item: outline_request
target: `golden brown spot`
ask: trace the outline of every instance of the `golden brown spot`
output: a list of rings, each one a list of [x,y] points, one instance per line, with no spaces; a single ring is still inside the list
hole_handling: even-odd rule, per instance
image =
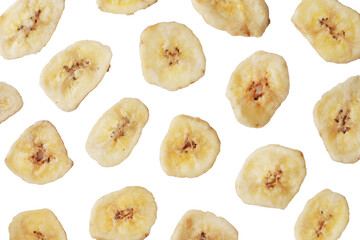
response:
[[[124,220],[128,219],[132,219],[134,215],[134,209],[132,208],[128,208],[124,210],[120,210],[116,211],[114,219],[118,221],[121,220],[126,219]]]
[[[283,171],[281,170],[277,170],[273,172],[269,171],[268,170],[268,174],[265,177],[265,183],[266,187],[270,188],[271,189],[275,187],[277,185],[281,184],[280,181],[281,176],[282,178]]]
[[[255,102],[259,100],[264,94],[265,92],[265,87],[266,89],[269,85],[268,80],[266,77],[258,81],[253,81],[250,85],[250,86],[248,90],[250,92],[251,96],[251,97]]]
[[[178,47],[175,47],[174,50],[170,51],[172,50],[166,49],[164,52],[164,57],[168,59],[169,63],[168,62],[169,66],[171,66],[178,63],[179,61],[179,57],[181,53]]]
[[[63,68],[70,76],[73,80],[77,80],[77,78],[75,76],[75,72],[80,69],[83,68],[87,68],[85,67],[89,66],[90,62],[83,59],[79,60],[81,61],[78,61],[70,67],[66,65],[63,66]]]
[[[114,131],[112,131],[111,138],[112,138],[116,141],[119,138],[124,136],[126,131],[130,124],[130,120],[126,117],[122,117],[121,121],[118,123]]]
[[[189,147],[191,149],[196,149],[197,145],[196,142],[190,139],[188,138],[190,137],[187,137],[182,148],[181,152],[189,153],[188,152]]]
[[[344,134],[350,130],[351,128],[349,127],[351,118],[349,116],[350,111],[349,108],[346,112],[341,109],[338,113],[337,117],[333,120],[337,123],[338,128],[338,132],[342,132]]]
[[[204,240],[209,239],[206,237],[206,233],[202,232],[201,233],[199,239],[200,240]]]
[[[316,230],[315,228],[316,237],[321,237],[321,235],[324,235],[323,231],[326,226],[328,220],[333,217],[332,214],[324,214],[324,212],[322,211],[320,211],[320,215],[321,215],[319,220],[318,223]]]
[[[50,163],[51,159],[51,156],[46,153],[46,149],[43,146],[43,144],[40,144],[36,147],[38,148],[36,153],[35,154],[31,156],[31,160],[36,166],[40,166],[46,163]]]
[[[337,40],[340,38],[338,37],[345,38],[345,32],[344,30],[336,31],[336,28],[330,24],[329,18],[321,18],[319,21],[320,25],[326,29],[328,29],[329,33],[333,38],[333,39]]]
[[[42,233],[37,231],[33,231],[33,233],[34,233],[36,238],[39,240],[46,240],[47,239]]]

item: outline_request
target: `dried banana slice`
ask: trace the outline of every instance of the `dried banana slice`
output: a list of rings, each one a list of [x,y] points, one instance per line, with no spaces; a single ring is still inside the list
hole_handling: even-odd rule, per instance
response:
[[[48,43],[56,28],[64,9],[65,4],[65,0],[17,0],[0,18],[0,54],[6,59],[13,59],[22,57],[26,55],[37,53]]]
[[[170,240],[225,240],[238,240],[238,233],[236,229],[225,219],[217,216],[210,212],[204,212],[197,210],[190,210],[182,217],[175,230]]]
[[[44,184],[52,182],[62,177],[70,170],[73,165],[73,161],[68,156],[63,142],[55,127],[48,121],[39,121],[34,124],[25,130],[23,134],[19,138],[12,146],[5,160],[5,163],[12,172],[27,182],[37,184]]]
[[[345,163],[354,163],[358,161],[360,157],[360,104],[358,100],[360,97],[360,76],[356,76],[350,78],[343,83],[339,84],[322,96],[321,100],[316,103],[314,110],[314,121],[320,135],[331,158],[335,161]]]
[[[226,31],[232,35],[236,36],[261,37],[270,23],[268,7],[264,0],[192,0],[193,6],[208,24],[220,30]]]
[[[213,165],[220,151],[220,141],[216,132],[206,121],[188,116],[184,115],[179,115],[172,120],[169,130],[162,143],[160,153],[160,159],[161,165],[166,174],[177,177],[187,177],[191,178],[200,176],[209,170]]]
[[[66,234],[61,224],[53,212],[47,209],[42,209],[40,210],[35,210],[23,212],[15,216],[9,226],[10,240],[67,240]]]
[[[125,98],[116,104],[103,115],[94,126],[88,138],[86,145],[86,149],[89,155],[101,165],[105,167],[111,167],[119,164],[128,157],[140,138],[141,133],[148,120],[149,116],[148,109],[140,100],[132,98]]]
[[[3,122],[16,113],[21,109],[23,105],[23,101],[21,96],[17,90],[13,87],[3,82],[0,82],[0,123],[2,123]]]
[[[100,10],[106,12],[117,14],[133,14],[137,11],[140,10],[145,9],[150,6],[157,2],[157,0],[97,0],[97,3]]]
[[[257,205],[267,207],[285,209],[290,202],[299,190],[302,183],[306,175],[306,170],[305,161],[303,155],[300,151],[288,148],[278,145],[269,145],[258,149],[249,156],[246,161],[236,180],[236,191],[238,195],[246,204]]]
[[[90,232],[93,239],[116,240],[144,240],[150,233],[151,228],[157,217],[157,206],[153,196],[147,189],[140,187],[127,187],[119,191],[114,192],[104,196],[97,201],[92,209],[90,223]]]
[[[303,0],[296,10],[292,18],[292,21],[296,27],[308,40],[322,58],[329,62],[342,63],[350,62],[360,58],[360,14],[354,10],[342,4],[336,0]]]
[[[95,41],[79,41],[54,56],[44,68],[41,74],[40,84],[46,94],[58,107],[64,111],[72,111],[76,109],[82,101],[101,81],[105,74],[110,69],[110,62],[112,57],[112,53],[109,47]]]
[[[349,207],[346,198],[340,194],[333,192],[328,189],[325,189],[307,202],[295,225],[295,236],[296,240],[334,240],[339,239],[342,233],[345,229],[349,221]]]
[[[174,22],[165,22],[150,26],[143,31],[141,35],[140,50],[142,69],[145,80],[151,84],[154,84],[170,91],[174,91],[179,89],[184,88],[197,81],[204,75],[206,62],[202,47],[198,39],[189,28],[182,24]]]
[[[228,85],[226,95],[230,102],[236,117],[239,122],[249,127],[259,128],[265,126],[270,120],[287,96],[289,92],[289,75],[287,65],[284,59],[278,55],[262,51],[258,51],[238,65],[232,75]]]

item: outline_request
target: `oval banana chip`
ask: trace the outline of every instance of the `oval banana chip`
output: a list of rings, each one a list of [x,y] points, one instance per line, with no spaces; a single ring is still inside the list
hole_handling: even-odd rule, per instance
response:
[[[21,109],[23,105],[23,101],[21,96],[17,90],[13,87],[3,82],[0,82],[0,123],[2,123],[3,122],[16,113]]]
[[[156,0],[116,0],[118,1],[110,0],[97,0],[97,3],[100,10],[106,12],[117,14],[134,14],[136,11],[144,9],[156,3],[158,1]]]
[[[0,18],[0,54],[6,59],[13,59],[22,57],[26,55],[37,53],[48,43],[56,28],[65,6],[65,0],[17,0]]]

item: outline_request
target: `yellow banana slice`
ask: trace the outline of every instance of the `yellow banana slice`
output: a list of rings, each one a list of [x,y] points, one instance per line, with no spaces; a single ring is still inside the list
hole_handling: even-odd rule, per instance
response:
[[[82,101],[101,81],[105,74],[110,68],[110,63],[112,56],[110,48],[95,41],[79,41],[54,56],[44,68],[41,74],[40,84],[46,94],[58,107],[64,111],[72,111],[76,109]]]
[[[97,3],[100,10],[106,12],[117,14],[133,14],[137,11],[140,10],[145,9],[150,6],[157,2],[157,0],[97,0]]]
[[[17,0],[0,18],[0,54],[6,59],[13,59],[22,57],[26,55],[37,53],[48,43],[56,28],[62,14],[65,4],[65,0]]]
[[[164,22],[150,26],[143,31],[141,35],[140,50],[142,69],[145,80],[151,84],[154,84],[170,91],[174,91],[179,89],[184,88],[197,81],[204,75],[205,71],[206,60],[200,42],[190,29],[185,26],[185,25],[174,22]]]
[[[296,240],[338,240],[345,229],[349,221],[349,207],[346,198],[340,194],[333,192],[328,189],[325,189],[307,202],[295,225],[295,236]]]
[[[259,128],[265,126],[270,120],[287,96],[289,92],[289,75],[287,65],[284,59],[278,55],[262,51],[258,51],[238,65],[232,75],[228,85],[226,95],[230,102],[236,117],[239,122],[249,127]]]
[[[249,156],[246,161],[236,180],[236,191],[238,195],[246,204],[257,205],[265,207],[285,209],[290,202],[299,190],[302,183],[306,175],[306,170],[305,161],[303,155],[300,151],[288,148],[278,145],[269,145],[258,149]]]
[[[331,158],[335,161],[345,163],[354,163],[358,161],[360,157],[360,105],[359,101],[360,95],[360,76],[356,76],[350,78],[344,82],[339,84],[322,96],[321,100],[318,101],[314,109],[314,121],[320,135]]]
[[[67,240],[66,234],[61,224],[53,212],[47,209],[42,209],[40,210],[35,210],[23,212],[15,216],[9,226],[10,240]]]
[[[182,217],[175,230],[170,240],[238,240],[238,233],[236,229],[225,219],[217,216],[210,212],[204,212],[197,210],[190,210]]]
[[[104,196],[97,201],[92,209],[90,223],[90,231],[92,238],[96,239],[111,240],[144,240],[150,233],[151,228],[157,217],[157,208],[155,200],[152,194],[144,188],[140,187],[127,187],[119,191],[114,192]]]
[[[216,132],[206,121],[188,116],[184,115],[179,115],[172,120],[169,130],[162,143],[160,153],[160,159],[161,165],[166,174],[177,177],[187,177],[191,178],[200,176],[209,170],[213,165],[220,151],[220,141]]]
[[[192,4],[198,13],[201,14],[205,21],[210,25],[220,30],[226,31],[230,34],[236,36],[261,37],[270,23],[268,7],[264,0],[192,0]]]
[[[132,98],[125,98],[116,104],[103,115],[94,126],[88,138],[86,145],[86,149],[89,155],[101,165],[105,167],[111,167],[119,164],[129,156],[139,139],[143,128],[147,123],[149,116],[148,109],[140,100]]]
[[[19,138],[12,146],[5,160],[5,163],[12,172],[27,182],[37,184],[45,184],[56,180],[62,177],[70,170],[73,165],[73,161],[68,157],[66,149],[60,136],[55,127],[48,121],[39,121],[34,124],[25,130],[23,134]]]
[[[23,101],[21,96],[17,90],[13,87],[3,82],[0,82],[0,123],[2,123],[3,122],[16,113],[21,109],[23,105]]]
[[[292,18],[292,21],[296,27],[311,44],[322,58],[329,62],[342,63],[352,62],[360,57],[360,14],[354,10],[342,4],[336,0],[303,0],[296,10]]]

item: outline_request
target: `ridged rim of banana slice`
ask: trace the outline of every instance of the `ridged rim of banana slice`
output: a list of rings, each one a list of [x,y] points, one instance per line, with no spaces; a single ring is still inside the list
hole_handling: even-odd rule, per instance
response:
[[[341,236],[349,221],[349,207],[346,198],[340,194],[327,189],[325,189],[316,195],[307,202],[302,212],[298,218],[294,228],[296,240],[337,240]]]
[[[254,151],[246,160],[236,180],[235,188],[238,195],[245,204],[256,205],[265,207],[285,209],[299,190],[306,175],[306,167],[303,154],[298,150],[288,148],[280,145],[270,144]]]
[[[134,98],[124,98],[104,113],[91,130],[86,143],[86,149],[89,155],[98,162],[101,166],[108,167],[112,167],[118,165],[128,157],[137,143],[149,117],[149,111],[145,104],[138,99]]]
[[[54,32],[60,19],[65,6],[65,0],[17,0],[14,4],[5,11],[0,17],[0,54],[6,59],[13,59],[20,58],[27,55],[38,53],[48,43]]]
[[[171,238],[171,240],[226,240],[238,240],[238,232],[233,225],[223,218],[219,217],[214,214],[210,212],[205,212],[198,210],[190,210],[185,213],[177,225]]]
[[[66,232],[60,222],[56,216],[51,210],[47,209],[41,209],[37,210],[34,210],[22,212],[18,214],[14,217],[12,221],[9,225],[9,230],[10,240],[22,240],[26,239],[33,240],[46,240],[48,239],[67,240]]]
[[[17,89],[16,89],[12,86],[4,82],[0,82],[0,124],[15,114],[21,109],[23,105],[23,101],[21,96]]]
[[[140,54],[142,70],[145,79],[148,83],[156,85],[170,91],[175,91],[184,88],[197,81],[205,74],[206,62],[205,56],[201,44],[199,40],[191,30],[186,25],[175,22],[163,22],[147,27],[142,33],[140,39]]]
[[[117,2],[110,0],[97,0],[97,4],[99,8],[101,11],[116,14],[124,14],[131,15],[140,10],[146,9],[157,2],[157,0],[139,0],[115,1]]]
[[[313,111],[314,121],[315,124],[326,148],[332,160],[344,163],[356,163],[360,158],[360,105],[358,101],[360,97],[360,76],[355,76],[348,79],[344,82],[337,85],[327,92],[323,94],[320,100],[316,104]]]
[[[213,166],[220,151],[220,141],[216,132],[209,124],[209,123],[201,119],[185,115],[178,115],[172,120],[168,131],[162,143],[160,151],[160,160],[161,166],[167,175],[177,177],[185,177],[192,178],[197,177],[207,172]]]
[[[90,223],[90,233],[92,237],[96,239],[117,240],[144,240],[150,233],[150,231],[157,218],[157,206],[153,195],[146,188],[135,186],[129,186],[115,192],[113,192],[102,197],[95,203],[91,212]]]
[[[234,36],[257,37],[261,37],[270,23],[268,6],[264,0],[253,0],[249,1],[237,0],[216,0],[212,1],[206,0],[192,0],[192,3],[196,11],[202,16],[206,23],[217,29],[225,31]]]
[[[290,86],[289,79],[289,74],[286,62],[283,57],[279,55],[262,51],[257,51],[238,65],[232,74],[227,88],[226,95],[230,102],[236,118],[239,122],[246,126],[257,128],[264,127],[271,119],[288,95]]]

